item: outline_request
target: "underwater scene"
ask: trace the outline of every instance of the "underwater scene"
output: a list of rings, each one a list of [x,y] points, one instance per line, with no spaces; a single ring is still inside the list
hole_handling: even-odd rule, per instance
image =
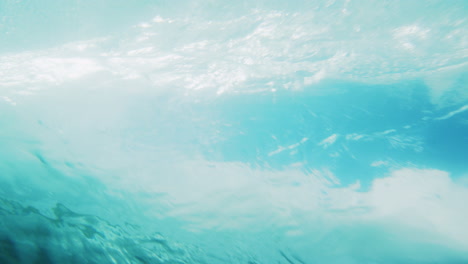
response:
[[[230,1],[226,0],[46,0],[40,1],[0,0],[0,264],[84,263],[99,264],[468,264],[468,0],[287,0]]]

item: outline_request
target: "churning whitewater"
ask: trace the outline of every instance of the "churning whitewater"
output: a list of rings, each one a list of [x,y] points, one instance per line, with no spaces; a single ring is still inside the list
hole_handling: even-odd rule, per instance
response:
[[[468,73],[468,2],[463,0],[443,1],[356,1],[352,0],[304,1],[236,1],[166,0],[30,1],[4,0],[0,4],[0,263],[62,263],[295,264],[331,263],[335,264],[468,263]]]

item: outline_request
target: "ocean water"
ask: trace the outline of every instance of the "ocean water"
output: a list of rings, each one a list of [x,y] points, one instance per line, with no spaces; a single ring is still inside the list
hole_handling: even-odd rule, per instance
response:
[[[468,264],[468,1],[404,0],[251,1],[153,0],[130,1],[118,0],[48,0],[38,1],[0,0],[0,263],[49,263],[282,264],[436,264]]]

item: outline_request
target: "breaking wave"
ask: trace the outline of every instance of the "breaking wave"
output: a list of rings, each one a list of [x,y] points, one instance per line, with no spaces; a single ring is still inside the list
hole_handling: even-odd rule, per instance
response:
[[[232,263],[259,264],[280,263],[468,263],[468,168],[465,161],[468,156],[468,36],[467,1],[246,1],[146,1],[102,0],[93,2],[48,0],[40,3],[7,0],[0,3],[0,211],[0,263]]]

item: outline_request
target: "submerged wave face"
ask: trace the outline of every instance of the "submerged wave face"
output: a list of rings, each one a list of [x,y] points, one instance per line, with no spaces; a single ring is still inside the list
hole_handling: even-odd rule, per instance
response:
[[[1,200],[2,210],[1,216],[3,220],[0,259],[1,263],[145,263],[200,263],[201,256],[196,249],[182,248],[171,244],[159,234],[145,235],[146,236],[131,235],[131,230],[135,227],[122,228],[118,226],[114,226],[94,216],[76,214],[59,203],[52,209],[54,216],[50,217],[43,215],[36,209],[32,207],[23,207],[19,204],[11,201]]]
[[[468,263],[468,59],[468,2],[463,0],[443,1],[368,1],[339,0],[317,1],[146,1],[103,0],[91,2],[47,0],[40,2],[5,0],[0,2],[0,263],[123,263],[232,264],[391,263]]]

